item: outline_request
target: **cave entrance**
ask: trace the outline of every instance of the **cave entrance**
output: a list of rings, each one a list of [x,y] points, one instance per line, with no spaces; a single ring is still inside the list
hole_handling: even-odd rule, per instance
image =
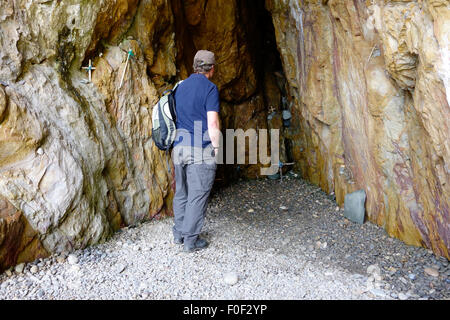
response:
[[[283,115],[290,114],[289,90],[284,73],[282,61],[277,45],[274,26],[270,12],[265,9],[265,0],[237,0],[233,8],[214,7],[214,1],[204,1],[202,8],[198,2],[183,2],[173,0],[174,15],[181,18],[176,21],[176,32],[178,39],[178,49],[177,66],[182,76],[186,77],[192,73],[192,61],[197,50],[206,49],[215,52],[218,64],[213,81],[219,86],[221,97],[221,116],[223,139],[223,146],[227,144],[226,129],[243,130],[280,129],[280,160],[285,163],[294,161],[291,154],[292,142],[285,137],[286,122],[283,122]],[[218,165],[216,186],[224,186],[241,178],[261,178],[260,171],[262,165],[258,158],[258,164],[250,164],[248,155],[250,140],[246,137],[246,163],[237,163],[237,141],[235,141],[235,164]],[[227,157],[225,149],[224,162]]]
[[[263,102],[262,110],[250,104],[246,112],[253,112],[252,117],[245,120],[254,126],[247,126],[241,121],[234,121],[235,129],[256,129],[280,129],[280,162],[285,163],[290,163],[294,161],[291,153],[292,143],[286,136],[285,132],[289,125],[289,121],[283,121],[283,115],[290,115],[288,96],[289,89],[286,80],[281,56],[278,49],[271,13],[266,9],[264,0],[241,0],[240,5],[241,19],[246,37],[248,49],[250,53],[257,80],[257,88],[254,94],[249,100],[261,97]],[[225,177],[230,177],[229,182],[235,181],[241,178],[260,178],[260,165],[251,165],[247,162],[243,165],[223,166],[222,171]],[[246,144],[252,143],[247,139]]]

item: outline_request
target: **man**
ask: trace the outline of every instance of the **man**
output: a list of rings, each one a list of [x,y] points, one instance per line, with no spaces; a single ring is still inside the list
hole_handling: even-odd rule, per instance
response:
[[[220,134],[219,125],[219,114],[220,108],[218,87],[210,81],[215,71],[215,56],[211,51],[199,50],[194,58],[194,73],[180,84],[176,90],[175,97],[177,116],[177,135],[174,145],[173,156],[175,171],[176,191],[173,203],[174,211],[174,225],[173,230],[174,242],[178,244],[184,244],[183,248],[184,252],[193,252],[207,247],[209,242],[199,237],[204,222],[209,195],[214,182],[216,169],[215,157],[218,151]]]

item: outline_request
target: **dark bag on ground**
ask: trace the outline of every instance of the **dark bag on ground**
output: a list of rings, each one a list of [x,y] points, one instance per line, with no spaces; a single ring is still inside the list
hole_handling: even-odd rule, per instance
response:
[[[176,84],[172,90],[168,90],[163,93],[163,95],[153,109],[152,116],[152,138],[156,145],[160,150],[166,151],[170,149],[175,139],[176,135],[176,119],[177,119],[175,98],[174,98],[176,90],[182,81],[181,81]]]

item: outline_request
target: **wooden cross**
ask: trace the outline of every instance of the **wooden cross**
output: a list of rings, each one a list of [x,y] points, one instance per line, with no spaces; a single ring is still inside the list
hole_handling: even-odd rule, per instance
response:
[[[89,82],[91,82],[92,76],[92,70],[95,70],[96,68],[92,66],[92,63],[90,58],[89,62],[89,66],[87,67],[83,67],[83,69],[88,70],[89,74]]]

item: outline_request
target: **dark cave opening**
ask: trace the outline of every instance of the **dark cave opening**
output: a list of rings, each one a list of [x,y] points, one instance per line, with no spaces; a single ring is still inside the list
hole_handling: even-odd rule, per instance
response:
[[[266,8],[264,0],[238,0],[235,12],[236,29],[232,29],[237,43],[237,48],[228,48],[238,51],[237,64],[241,64],[240,69],[236,74],[236,78],[224,80],[228,72],[222,69],[230,66],[222,63],[230,57],[222,49],[229,44],[226,39],[216,39],[210,35],[221,29],[228,29],[228,25],[217,25],[213,33],[202,24],[207,17],[212,14],[206,1],[203,8],[193,11],[202,15],[197,18],[192,17],[192,7],[198,3],[185,2],[178,0],[172,0],[172,8],[175,18],[175,28],[177,52],[176,63],[178,81],[192,73],[192,61],[197,50],[204,49],[214,51],[218,47],[223,51],[215,58],[218,62],[216,74],[212,81],[219,85],[221,97],[221,126],[224,146],[228,143],[226,129],[242,130],[255,129],[280,129],[280,158],[283,163],[293,162],[292,149],[292,141],[285,137],[286,127],[283,123],[283,112],[289,112],[289,90],[285,75],[281,56],[277,46],[275,30],[271,14]],[[248,163],[250,140],[247,136],[245,140],[246,164],[238,163],[236,158],[234,164],[227,163],[218,166],[215,186],[219,188],[224,187],[240,179],[255,178],[262,178],[259,174],[261,165],[259,159],[257,165]],[[246,80],[250,73],[254,73],[256,83]],[[225,146],[223,152],[223,160],[228,159]],[[237,141],[235,140],[234,158],[236,157]],[[292,168],[283,168],[284,173]],[[249,64],[252,71],[248,72]],[[164,91],[166,87],[159,90]],[[172,79],[174,84],[176,80]],[[270,146],[268,150],[270,155]]]
[[[246,41],[245,45],[248,46],[257,79],[257,88],[254,95],[248,99],[259,96],[263,96],[264,106],[262,112],[254,111],[260,117],[264,117],[268,129],[274,127],[267,122],[271,120],[272,109],[280,117],[282,117],[283,110],[288,110],[289,105],[288,100],[288,86],[284,73],[282,60],[277,45],[276,36],[271,14],[265,7],[265,0],[254,1],[250,0],[243,0],[239,2],[240,22],[243,26]],[[249,178],[242,172],[251,165],[247,163],[246,164],[222,165],[218,167],[218,178],[215,185],[224,186],[243,178]],[[292,144],[290,140],[284,137],[285,126],[283,125],[274,128],[280,129],[280,147],[281,157],[284,162],[292,162],[293,158],[291,152]],[[227,144],[225,132],[226,128],[222,128],[224,139],[224,144]],[[247,137],[245,141],[248,147],[251,142]],[[262,177],[255,173],[257,178]],[[237,126],[232,129],[240,129]]]

